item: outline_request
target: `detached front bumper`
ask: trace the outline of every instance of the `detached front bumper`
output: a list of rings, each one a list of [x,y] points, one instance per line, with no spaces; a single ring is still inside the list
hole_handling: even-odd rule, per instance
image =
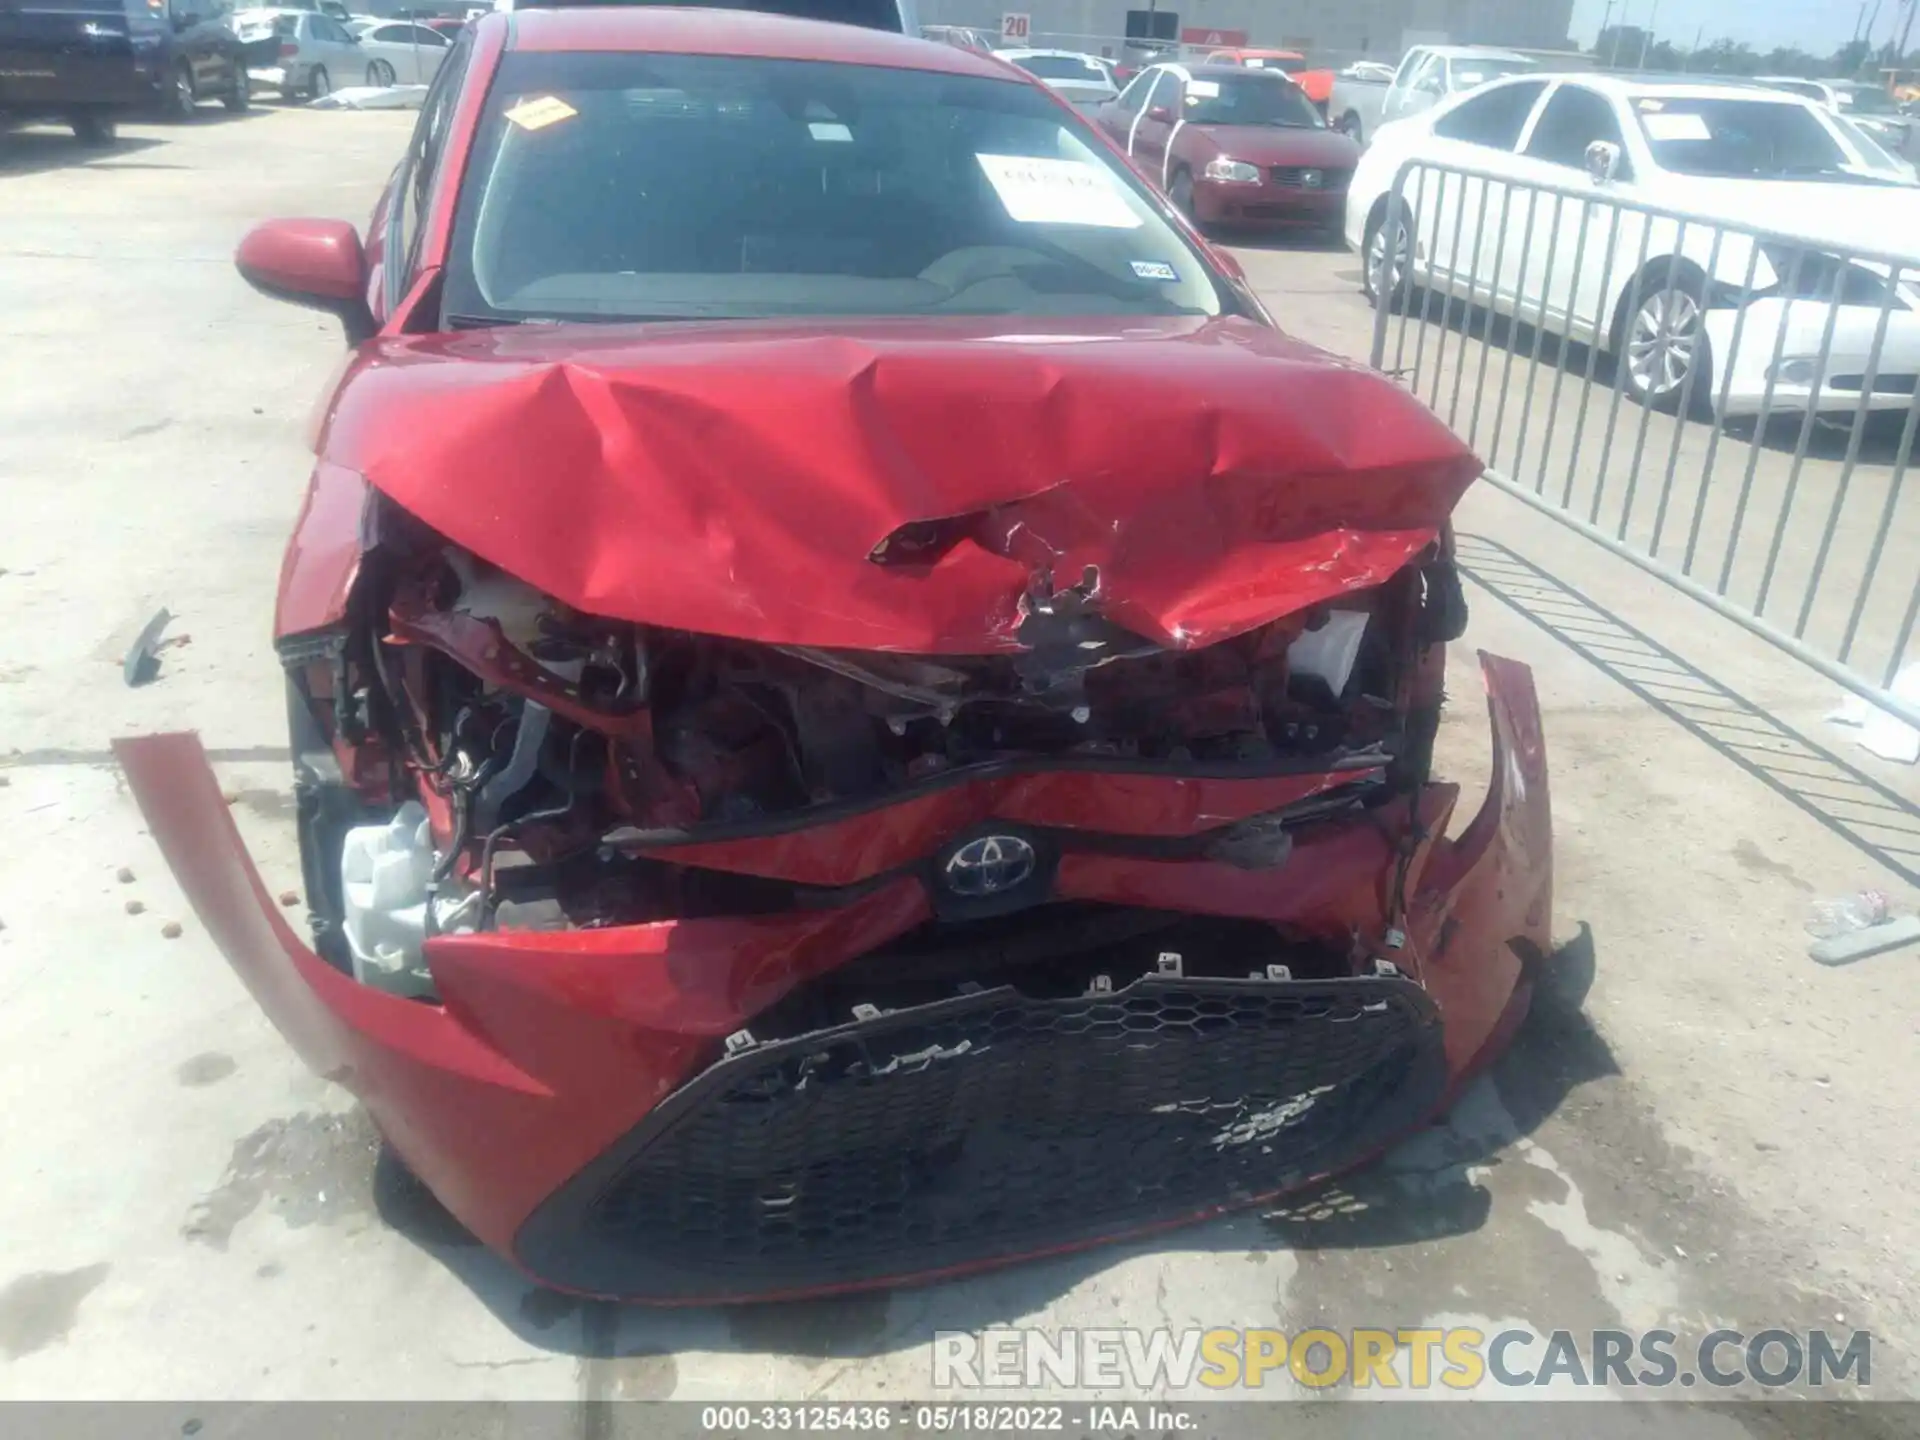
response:
[[[1088,983],[1044,993],[961,984],[940,996],[842,1012],[827,1026],[782,1026],[815,986],[930,918],[929,895],[914,873],[889,879],[835,910],[570,931],[442,936],[426,952],[441,1000],[423,1004],[364,987],[320,960],[292,931],[256,876],[195,736],[176,734],[117,741],[115,750],[154,835],[201,921],[271,1018],[314,1068],[357,1093],[395,1149],[464,1224],[539,1279],[580,1292],[671,1304],[769,1298],[920,1281],[1134,1235],[1260,1201],[1364,1161],[1436,1110],[1501,1048],[1526,1009],[1530,981],[1521,958],[1547,950],[1551,895],[1550,810],[1538,707],[1526,667],[1483,656],[1493,732],[1492,784],[1481,811],[1456,841],[1444,839],[1458,788],[1432,783],[1411,803],[1305,827],[1282,869],[1248,872],[1213,860],[1088,856],[1058,869],[1057,898],[1268,922],[1277,939],[1258,954],[1166,957],[1133,974],[1118,947],[1079,956]],[[1295,980],[1275,962],[1285,935],[1344,937],[1353,974]],[[1403,943],[1387,935],[1396,891],[1405,895]]]
[[[1752,416],[1766,406],[1771,413],[1854,412],[1860,405],[1882,312],[1877,307],[1850,305],[1832,306],[1820,300],[1767,298],[1750,302],[1743,313],[1729,309],[1708,311],[1706,330],[1714,362],[1713,397],[1723,416]],[[1920,376],[1920,314],[1898,305],[1888,317],[1866,410],[1905,410],[1911,405]],[[1833,324],[1830,348],[1826,343],[1829,317]],[[1828,352],[1824,366],[1819,358],[1824,348]]]

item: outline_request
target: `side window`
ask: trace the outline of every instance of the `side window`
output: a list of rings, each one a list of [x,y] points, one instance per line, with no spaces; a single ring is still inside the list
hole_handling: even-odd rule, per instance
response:
[[[415,267],[421,238],[421,222],[432,187],[441,148],[450,124],[472,48],[463,37],[435,78],[423,102],[422,109],[398,183],[400,189],[390,210],[388,240],[385,249],[385,271],[389,306],[398,304]]]
[[[1623,145],[1622,131],[1611,102],[1596,92],[1579,85],[1562,84],[1550,97],[1526,145],[1526,155],[1549,163],[1576,168],[1584,166],[1587,147],[1595,141],[1608,141],[1616,145]]]
[[[1434,124],[1434,133],[1440,137],[1504,151],[1514,150],[1527,119],[1545,88],[1545,81],[1528,81],[1499,86],[1479,93],[1457,105]]]
[[[411,40],[424,48],[447,48],[451,42],[438,32],[422,26],[413,26]]]
[[[1415,71],[1428,59],[1428,53],[1423,47],[1415,47],[1407,53],[1393,79],[1393,85],[1406,86],[1411,82]]]
[[[1139,113],[1143,108],[1147,97],[1159,75],[1159,70],[1147,70],[1135,76],[1118,98],[1117,105],[1127,113]]]
[[[1149,110],[1162,106],[1170,111],[1177,120],[1182,116],[1186,87],[1180,77],[1169,70],[1149,100]]]
[[[1445,61],[1438,56],[1429,55],[1417,68],[1411,77],[1408,88],[1417,91],[1425,91],[1443,94]]]
[[[315,38],[322,41],[339,44],[351,43],[351,37],[336,21],[325,15],[315,15],[310,18],[311,28]]]

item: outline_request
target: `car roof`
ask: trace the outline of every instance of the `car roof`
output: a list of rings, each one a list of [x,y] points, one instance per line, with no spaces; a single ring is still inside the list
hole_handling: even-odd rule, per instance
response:
[[[992,53],[1002,59],[1042,57],[1074,58],[1099,62],[1103,57],[1093,56],[1087,52],[1061,48],[1031,47],[997,49]]]
[[[1444,45],[1413,47],[1423,49],[1430,54],[1449,59],[1463,59],[1468,58],[1513,60],[1533,64],[1539,63],[1533,58],[1514,51],[1492,47]]]
[[[1281,48],[1249,47],[1230,47],[1223,53],[1256,58],[1280,58],[1305,59],[1304,52]]]
[[[1271,75],[1287,83],[1295,83],[1291,78],[1278,71],[1264,71],[1230,62],[1199,62],[1172,60],[1156,62],[1147,68],[1175,68],[1183,70],[1193,77],[1240,77],[1264,74]]]
[[[1668,74],[1655,76],[1594,72],[1551,77],[1579,83],[1616,97],[1647,96],[1662,98],[1721,98],[1731,91],[1740,92],[1743,98],[1804,105],[1810,103],[1802,97],[1770,88],[1764,83],[1745,77],[1679,77]]]
[[[961,47],[876,29],[741,10],[616,5],[518,10],[481,17],[478,26],[506,25],[509,50],[532,52],[650,52],[818,61],[935,72],[1031,84],[1011,67]]]

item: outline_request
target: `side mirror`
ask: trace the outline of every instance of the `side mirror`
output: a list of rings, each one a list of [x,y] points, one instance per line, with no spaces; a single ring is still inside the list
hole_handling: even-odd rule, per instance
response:
[[[249,231],[236,251],[235,262],[241,276],[261,294],[338,317],[349,344],[357,344],[375,334],[376,327],[364,293],[367,281],[364,253],[356,228],[343,220],[285,219],[263,222]]]
[[[1171,123],[1175,120],[1171,107],[1164,105],[1153,105],[1146,111],[1146,119],[1162,123]]]
[[[1594,141],[1585,150],[1585,164],[1590,177],[1595,184],[1607,184],[1612,182],[1619,169],[1621,157],[1620,147],[1610,142]]]

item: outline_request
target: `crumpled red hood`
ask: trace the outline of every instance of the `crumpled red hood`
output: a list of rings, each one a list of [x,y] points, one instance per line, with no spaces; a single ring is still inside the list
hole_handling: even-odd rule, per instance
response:
[[[796,325],[720,323],[641,327],[527,327],[380,340],[364,349],[337,391],[318,447],[446,537],[565,603],[592,614],[770,643],[936,654],[1009,650],[1036,570],[1049,567],[1063,589],[1097,565],[1105,615],[1134,632],[1177,647],[1207,645],[1391,575],[1432,540],[1480,465],[1437,419],[1389,381],[1249,321],[1139,318],[1060,321],[973,318]],[[874,548],[905,523],[980,514],[976,534],[926,566],[877,565]]]

